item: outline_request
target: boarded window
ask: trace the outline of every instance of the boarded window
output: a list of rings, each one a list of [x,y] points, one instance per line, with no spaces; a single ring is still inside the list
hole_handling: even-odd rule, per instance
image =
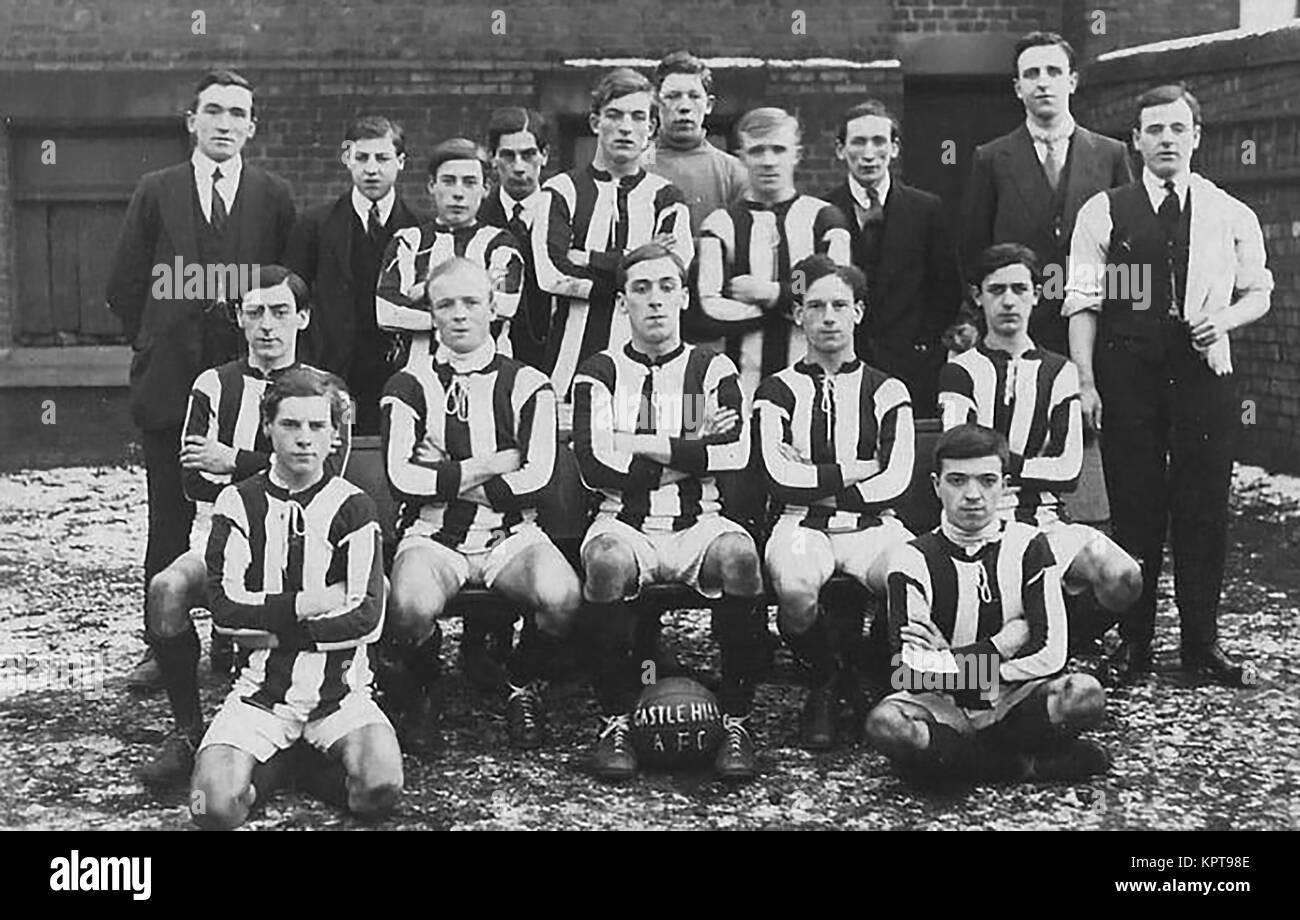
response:
[[[124,341],[119,322],[105,307],[105,292],[112,259],[125,210],[135,186],[142,174],[183,161],[188,154],[187,136],[174,124],[60,129],[16,126],[12,140],[17,262],[18,322],[15,339],[18,345],[98,344]]]

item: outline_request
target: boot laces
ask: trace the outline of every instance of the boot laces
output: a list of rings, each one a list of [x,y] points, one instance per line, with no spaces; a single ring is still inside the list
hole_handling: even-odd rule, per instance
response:
[[[508,699],[508,703],[519,700],[518,710],[520,719],[526,728],[530,729],[534,728],[538,720],[537,709],[538,702],[537,689],[532,683],[522,686],[510,685],[510,693]]]
[[[606,717],[598,739],[603,741],[612,734],[611,743],[616,749],[625,749],[627,742],[627,735],[630,730],[630,720],[627,713]]]
[[[740,717],[723,714],[723,727],[727,735],[727,743],[731,752],[739,755],[743,749],[743,741],[750,739],[747,724],[748,716]]]

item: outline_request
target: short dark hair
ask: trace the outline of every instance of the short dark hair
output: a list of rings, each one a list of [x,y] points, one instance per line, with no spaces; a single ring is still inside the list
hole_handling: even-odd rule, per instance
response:
[[[951,428],[941,434],[934,449],[934,470],[936,475],[942,472],[942,464],[945,459],[961,460],[998,456],[1002,471],[1006,472],[1009,466],[1010,454],[1006,437],[996,429],[972,423],[967,423]]]
[[[486,151],[477,143],[467,138],[457,137],[442,142],[434,148],[429,161],[428,170],[430,178],[435,178],[440,167],[447,162],[458,160],[477,160],[481,166],[483,179],[487,181],[491,168]]]
[[[1042,46],[1060,46],[1065,51],[1070,72],[1076,71],[1076,52],[1070,43],[1058,33],[1049,31],[1033,31],[1021,37],[1014,45],[1013,64],[1013,72],[1018,78],[1019,74],[1019,58],[1024,51],[1030,48]]]
[[[616,269],[616,290],[623,291],[627,280],[627,273],[630,268],[639,263],[664,258],[670,258],[675,265],[683,284],[687,281],[687,267],[676,253],[661,243],[652,242],[638,246],[623,256]]]
[[[866,116],[877,116],[887,118],[891,124],[891,140],[901,143],[902,137],[901,123],[898,119],[882,101],[875,99],[870,99],[855,105],[844,111],[839,120],[836,137],[842,145],[846,140],[848,123],[858,118]]]
[[[682,74],[698,76],[706,93],[713,93],[713,79],[711,70],[703,60],[686,50],[680,50],[667,54],[656,67],[653,82],[657,91],[661,88],[665,78],[672,74]]]
[[[644,75],[629,68],[616,68],[603,76],[591,93],[591,113],[598,115],[611,100],[636,93],[645,92],[654,95],[654,87]],[[650,108],[650,116],[652,124],[657,124],[658,117],[656,107],[652,104]]]
[[[349,123],[345,133],[344,144],[359,140],[383,138],[391,135],[395,152],[399,155],[405,154],[405,143],[404,130],[401,124],[382,115],[371,114],[359,116]]]
[[[197,113],[199,106],[199,98],[202,92],[210,86],[216,85],[225,86],[237,86],[247,89],[251,95],[255,95],[254,88],[248,80],[236,71],[228,69],[218,69],[210,71],[200,78],[194,89],[190,112]],[[250,118],[255,118],[255,100],[250,109]]]
[[[1185,83],[1181,81],[1177,83],[1160,85],[1147,90],[1138,97],[1134,114],[1133,125],[1136,130],[1141,126],[1141,112],[1146,108],[1172,103],[1181,99],[1185,100],[1193,116],[1194,125],[1201,126],[1202,120],[1200,104]]]
[[[551,138],[551,126],[549,121],[540,111],[514,106],[498,108],[491,114],[488,130],[488,153],[495,155],[502,136],[523,131],[531,132],[536,140],[539,151],[547,151]]]
[[[334,374],[305,366],[297,366],[278,374],[267,386],[261,401],[260,408],[263,423],[269,425],[275,421],[281,402],[287,398],[298,397],[325,396],[329,398],[331,422],[336,429],[342,427],[350,412],[350,399],[343,381]]]
[[[1032,249],[1020,243],[1009,242],[992,245],[983,250],[977,258],[971,277],[977,287],[981,287],[984,280],[991,274],[1009,265],[1021,264],[1028,268],[1035,286],[1042,282],[1041,269],[1038,257]]]
[[[867,280],[865,274],[855,266],[838,264],[826,254],[814,254],[799,261],[792,269],[792,278],[801,278],[802,283],[794,286],[794,299],[801,304],[804,294],[818,280],[829,275],[835,275],[850,288],[856,301],[865,302],[867,297]]]
[[[286,282],[294,297],[296,310],[300,312],[310,312],[312,307],[309,288],[305,281],[296,273],[284,266],[278,264],[260,265],[252,274],[249,291],[274,287]]]

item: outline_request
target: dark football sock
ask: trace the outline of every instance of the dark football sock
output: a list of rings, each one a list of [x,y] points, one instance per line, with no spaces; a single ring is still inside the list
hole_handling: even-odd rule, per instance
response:
[[[151,636],[148,641],[154,652],[171,706],[176,725],[196,744],[201,738],[204,729],[198,690],[197,665],[200,654],[199,640],[193,626],[188,625],[186,630],[179,635],[165,638]]]
[[[712,615],[712,634],[720,649],[722,680],[719,690],[719,703],[728,715],[745,716],[751,711],[758,679],[764,665],[767,611],[765,602],[752,598],[726,596],[715,605]]]
[[[991,738],[996,739],[997,743],[1016,750],[1036,754],[1043,753],[1057,748],[1077,735],[1078,731],[1063,724],[1052,724],[1047,709],[1048,694],[1039,692],[1018,705],[999,722],[988,730]]]
[[[837,666],[830,642],[826,621],[825,610],[819,605],[815,619],[811,627],[802,634],[796,634],[781,625],[781,634],[787,644],[810,668],[809,679],[810,685],[816,687],[823,686],[833,681],[837,673]]]
[[[342,762],[308,746],[304,749],[298,764],[297,778],[300,788],[305,792],[323,802],[344,809],[348,808],[347,774]]]
[[[442,674],[441,650],[443,637],[440,625],[435,623],[433,632],[425,641],[416,646],[406,646],[401,654],[404,663],[420,688],[429,689]]]
[[[512,653],[507,665],[510,683],[516,686],[523,686],[535,680],[543,679],[548,667],[556,661],[564,650],[565,640],[548,634],[537,628],[533,617],[528,615],[525,628],[521,632],[519,641]]]
[[[929,726],[930,742],[927,748],[906,759],[905,765],[914,780],[927,784],[969,785],[981,782],[996,782],[1017,780],[1025,775],[1027,768],[1025,760],[1018,754],[997,744],[982,733],[964,735],[947,725],[931,722]]]
[[[651,609],[641,605],[636,605],[635,612],[634,632],[632,654],[637,661],[656,660],[662,631],[662,611],[656,608]]]
[[[586,603],[583,614],[589,672],[592,676],[594,692],[602,712],[607,715],[626,713],[631,709],[635,694],[629,680],[633,622],[631,606],[622,601],[602,604]]]
[[[285,750],[279,750],[265,763],[255,763],[252,772],[251,781],[256,794],[255,807],[264,804],[268,798],[278,791],[288,787],[291,783],[295,758],[293,747]]]

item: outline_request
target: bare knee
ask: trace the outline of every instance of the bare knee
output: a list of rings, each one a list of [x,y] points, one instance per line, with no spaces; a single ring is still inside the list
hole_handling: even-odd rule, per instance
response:
[[[582,600],[581,588],[576,576],[569,571],[564,578],[551,579],[537,586],[538,606],[535,613],[538,626],[544,631],[552,635],[565,635],[572,627]]]
[[[924,750],[929,744],[928,727],[923,719],[915,716],[899,705],[886,701],[875,707],[868,715],[865,726],[866,734],[876,748],[888,756],[895,757],[908,753]]]
[[[388,633],[390,638],[397,641],[419,643],[431,633],[445,604],[442,594],[430,581],[421,586],[412,579],[399,579],[394,582],[388,604]]]
[[[822,586],[817,579],[791,573],[773,573],[773,589],[778,602],[778,620],[784,629],[801,635],[812,627],[818,615],[820,590]]]
[[[631,548],[616,538],[609,536],[599,536],[590,543],[583,554],[586,576],[584,591],[588,600],[598,603],[608,603],[621,599],[626,593],[628,587],[637,574],[637,561]]]
[[[193,587],[183,571],[173,566],[155,575],[149,585],[147,605],[147,620],[150,631],[161,638],[169,638],[182,634],[188,627],[190,602]]]
[[[402,790],[402,780],[400,775],[372,779],[363,777],[348,778],[348,808],[351,813],[363,819],[372,820],[382,819],[391,813]]]
[[[762,592],[762,579],[758,557],[752,538],[746,533],[728,533],[715,538],[709,549],[709,555],[716,560],[718,575],[725,593],[740,596],[752,596]]]
[[[1081,674],[1072,674],[1063,678],[1058,692],[1057,711],[1060,723],[1078,727],[1087,727],[1097,724],[1103,718],[1105,711],[1105,693],[1099,682],[1093,676]]]
[[[191,794],[190,807],[191,818],[195,825],[204,830],[232,830],[242,825],[247,818],[252,803],[250,790],[221,790],[197,785]]]

